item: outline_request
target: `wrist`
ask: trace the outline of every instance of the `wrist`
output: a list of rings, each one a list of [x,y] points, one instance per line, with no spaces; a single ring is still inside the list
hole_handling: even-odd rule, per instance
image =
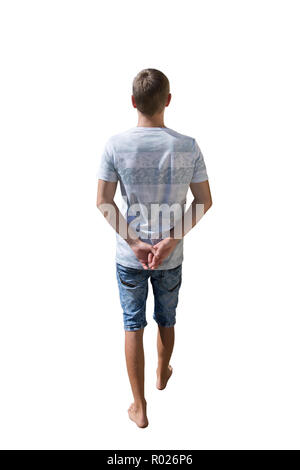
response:
[[[126,241],[130,247],[133,247],[138,245],[141,241],[139,237],[136,233],[131,233],[133,232],[128,231],[128,233]]]
[[[133,238],[128,236],[126,240],[126,241],[130,247],[134,247],[134,246],[138,245],[139,241],[140,242],[139,238]]]
[[[168,237],[165,239],[168,244],[176,246],[179,241],[179,239],[177,238],[175,238],[171,236],[169,237]]]

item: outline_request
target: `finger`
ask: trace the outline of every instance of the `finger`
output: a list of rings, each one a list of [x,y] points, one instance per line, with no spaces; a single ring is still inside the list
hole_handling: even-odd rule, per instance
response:
[[[153,264],[154,260],[156,259],[156,255],[152,253],[150,253],[148,257],[148,264],[151,264],[149,265]],[[149,263],[149,259],[150,257],[150,261]]]
[[[157,259],[156,259],[154,263],[155,264],[153,264],[151,269],[157,269],[157,268],[161,263],[161,261]]]
[[[150,266],[153,261],[155,255],[155,251],[153,249],[153,251],[151,250],[148,254],[148,267]]]
[[[152,261],[153,262],[149,264],[149,268],[151,269],[155,269],[159,266],[160,262],[161,262],[159,257],[155,256],[154,256]]]
[[[159,265],[159,263],[156,264],[151,267],[152,271],[153,270],[157,269]]]
[[[142,261],[141,262],[141,263],[144,269],[148,270],[148,267],[146,263]]]
[[[154,256],[151,262],[148,262],[148,268],[151,269],[154,264]]]
[[[156,256],[155,259],[155,265],[154,269],[156,269],[163,261],[162,257],[159,255],[160,256]]]

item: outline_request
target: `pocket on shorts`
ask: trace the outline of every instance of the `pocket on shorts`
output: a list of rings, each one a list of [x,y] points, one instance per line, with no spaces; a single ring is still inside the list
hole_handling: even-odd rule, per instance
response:
[[[146,270],[140,269],[129,268],[119,265],[117,265],[117,273],[120,281],[122,285],[123,285],[130,288],[134,288],[139,286],[147,279],[147,275],[145,271]]]
[[[136,287],[137,285],[136,283],[132,283],[131,281],[131,283],[123,279],[123,275],[122,277],[118,271],[119,278],[121,283],[124,285],[128,287]]]

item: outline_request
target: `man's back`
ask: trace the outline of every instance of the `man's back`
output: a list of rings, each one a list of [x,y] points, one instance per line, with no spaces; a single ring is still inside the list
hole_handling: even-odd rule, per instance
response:
[[[168,217],[169,226],[164,225],[164,211],[161,211],[162,219],[158,216],[157,209],[167,208],[165,213],[170,214],[168,208],[172,207],[183,212],[188,189],[191,182],[202,182],[208,180],[206,168],[202,153],[195,139],[177,132],[167,127],[146,127],[136,126],[126,131],[112,136],[107,142],[104,150],[98,172],[98,178],[108,181],[120,181],[120,186],[123,202],[120,209],[123,215],[132,226],[139,229],[139,236],[143,241],[154,244],[163,238],[162,233],[173,226]],[[142,266],[127,243],[117,232],[116,262],[122,265],[140,269]],[[183,257],[183,239],[181,239],[172,252],[161,264],[157,269],[171,269],[182,263]],[[175,220],[179,214],[174,213]]]

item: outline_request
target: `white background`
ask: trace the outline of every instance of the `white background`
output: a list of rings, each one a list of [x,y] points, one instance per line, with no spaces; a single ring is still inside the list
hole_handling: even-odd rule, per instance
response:
[[[1,66],[1,216],[0,445],[8,449],[300,449],[299,308],[299,82],[299,18],[296,1],[118,1],[9,1],[1,1],[0,22]],[[148,402],[149,428],[140,429],[128,419],[127,410],[132,400],[125,364],[123,327],[115,274],[115,234],[96,207],[96,172],[107,137],[137,125],[137,113],[130,103],[133,76],[146,66],[161,69],[170,79],[172,100],[165,114],[165,125],[197,139],[206,161],[214,206],[185,239],[183,280],[177,314],[176,341],[172,362],[175,371],[166,391],[155,390],[156,348],[156,326],[152,317],[153,299],[150,285],[145,334],[146,374],[146,398]]]

